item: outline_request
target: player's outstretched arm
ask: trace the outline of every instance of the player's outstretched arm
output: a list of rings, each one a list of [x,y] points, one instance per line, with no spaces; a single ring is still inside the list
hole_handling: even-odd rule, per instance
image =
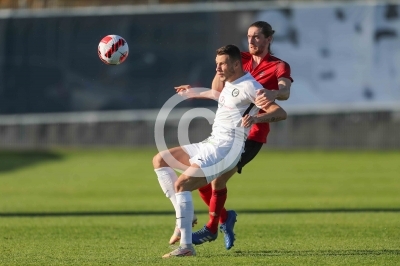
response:
[[[176,92],[183,97],[188,98],[196,98],[211,99],[218,100],[220,92],[215,90],[211,90],[206,88],[193,88],[189,85],[180,85],[182,86],[175,87]]]

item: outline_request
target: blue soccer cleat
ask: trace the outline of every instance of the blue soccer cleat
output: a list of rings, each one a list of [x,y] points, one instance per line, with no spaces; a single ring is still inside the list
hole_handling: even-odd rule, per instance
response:
[[[196,245],[199,245],[204,243],[213,241],[217,238],[218,234],[218,232],[214,234],[208,230],[208,229],[205,225],[203,228],[193,233],[192,234],[192,243]]]
[[[234,231],[233,233],[235,223],[237,222],[236,217],[237,215],[235,211],[231,210],[227,211],[227,218],[226,222],[220,225],[220,231],[224,233],[224,238],[225,248],[228,250],[232,248],[233,245],[234,247],[235,236]]]

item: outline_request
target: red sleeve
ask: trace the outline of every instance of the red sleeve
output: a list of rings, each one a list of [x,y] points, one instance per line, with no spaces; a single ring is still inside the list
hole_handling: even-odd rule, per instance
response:
[[[293,80],[291,76],[291,72],[290,65],[287,63],[283,61],[280,61],[277,65],[276,73],[277,79],[281,78],[282,77],[286,78],[292,81],[293,83]]]

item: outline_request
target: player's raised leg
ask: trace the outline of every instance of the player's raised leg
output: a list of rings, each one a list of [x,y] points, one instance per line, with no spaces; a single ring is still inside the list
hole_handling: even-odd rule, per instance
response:
[[[175,195],[175,182],[177,181],[178,177],[176,173],[173,168],[184,170],[188,168],[190,164],[188,154],[180,147],[176,147],[169,150],[160,152],[154,156],[153,160],[153,164],[154,170],[158,178],[158,181],[162,190],[166,197],[170,199],[175,211],[177,210],[177,201]],[[169,242],[171,244],[173,244],[180,240],[180,230],[176,226],[174,232]],[[197,224],[197,218],[195,214],[193,219],[192,224]]]
[[[179,166],[180,164],[184,166],[189,167],[189,157],[187,153],[180,147],[176,147],[169,150],[160,152],[153,157],[153,167],[158,179],[161,188],[166,197],[169,198],[176,212],[177,209],[177,203],[175,195],[175,182],[177,181],[178,177],[173,168]]]

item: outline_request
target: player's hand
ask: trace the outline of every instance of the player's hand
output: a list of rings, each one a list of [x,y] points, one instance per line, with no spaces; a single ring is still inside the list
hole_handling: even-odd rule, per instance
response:
[[[262,90],[257,90],[256,93],[256,97],[255,102],[256,106],[260,108],[261,109],[267,109],[269,105],[273,103],[275,100],[277,95],[277,91],[276,91],[264,89]]]
[[[242,121],[241,126],[244,127],[248,127],[252,126],[255,122],[255,118],[247,114],[247,116],[246,114],[243,118],[242,116]]]
[[[174,87],[176,91],[176,93],[177,93],[181,96],[186,98],[190,98],[194,96],[191,90],[191,86],[189,85],[181,85],[177,87]]]
[[[191,86],[189,85],[179,85],[181,86],[174,87],[177,93],[179,93],[179,92],[187,90],[191,88]]]

